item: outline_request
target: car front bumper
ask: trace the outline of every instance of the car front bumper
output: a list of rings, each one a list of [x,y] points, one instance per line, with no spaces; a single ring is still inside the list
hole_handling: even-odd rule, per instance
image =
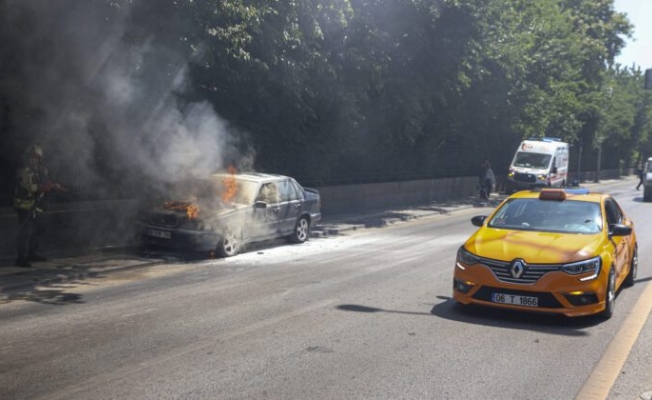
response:
[[[604,270],[596,279],[583,282],[579,280],[578,275],[570,275],[560,271],[548,272],[532,284],[525,284],[509,283],[498,280],[489,268],[480,264],[469,266],[455,267],[453,290],[453,298],[461,304],[472,304],[531,312],[537,312],[561,314],[572,317],[595,314],[605,310],[606,301],[606,275]],[[536,297],[538,301],[537,307],[499,303],[494,300],[495,293],[526,298]]]
[[[199,231],[176,229],[170,229],[148,225],[142,225],[139,229],[140,240],[144,243],[169,248],[200,251],[211,251],[215,250],[217,244],[221,237],[217,233],[210,231]]]

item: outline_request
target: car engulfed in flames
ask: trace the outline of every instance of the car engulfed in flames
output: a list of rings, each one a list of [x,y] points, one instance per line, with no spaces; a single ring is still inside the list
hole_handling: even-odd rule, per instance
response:
[[[311,226],[321,219],[321,200],[318,190],[303,187],[291,177],[279,175],[256,173],[239,174],[231,171],[224,174],[214,174],[208,179],[185,184],[181,192],[182,200],[167,200],[149,210],[137,223],[139,235],[143,244],[214,253],[222,257],[232,256],[240,252],[249,243],[286,236],[291,242],[302,243],[309,239]]]

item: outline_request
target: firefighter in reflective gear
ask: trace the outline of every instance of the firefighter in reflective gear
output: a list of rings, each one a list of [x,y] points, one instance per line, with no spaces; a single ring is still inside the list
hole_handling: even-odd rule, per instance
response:
[[[18,169],[16,176],[16,181],[13,205],[18,217],[17,255],[16,266],[31,267],[30,261],[46,261],[45,257],[38,254],[39,237],[44,233],[43,214],[47,208],[47,195],[52,190],[66,191],[62,186],[49,180],[48,171],[42,164],[43,150],[38,146],[32,145],[25,150],[25,164]]]

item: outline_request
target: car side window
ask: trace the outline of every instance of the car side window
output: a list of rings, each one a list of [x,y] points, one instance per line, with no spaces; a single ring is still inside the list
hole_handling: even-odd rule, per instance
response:
[[[623,215],[622,211],[618,205],[617,205],[613,199],[607,199],[605,202],[605,207],[608,225],[622,223],[623,219]]]
[[[263,184],[255,201],[260,201],[271,204],[275,204],[280,202],[280,197],[278,188],[275,182],[270,182]]]
[[[298,198],[297,194],[294,187],[288,179],[279,182],[280,197],[282,202],[297,200]]]
[[[304,193],[302,188],[294,179],[290,178],[289,183],[294,189],[295,192],[297,197],[296,198],[300,200],[303,200],[304,198]]]

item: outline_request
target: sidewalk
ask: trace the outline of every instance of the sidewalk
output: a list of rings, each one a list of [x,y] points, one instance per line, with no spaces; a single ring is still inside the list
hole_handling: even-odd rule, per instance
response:
[[[187,255],[169,254],[163,252],[140,255],[136,249],[111,248],[105,249],[86,250],[73,254],[48,254],[50,261],[33,263],[31,268],[17,267],[13,265],[14,259],[0,259],[0,300],[10,292],[33,290],[38,286],[67,283],[105,275],[120,270],[148,267],[173,261],[180,262],[196,262],[203,259]],[[400,222],[436,215],[447,214],[470,208],[479,208],[479,214],[487,214],[503,200],[507,195],[493,193],[490,200],[483,200],[477,197],[472,197],[434,202],[424,205],[373,211],[366,213],[347,214],[326,216],[311,230],[311,237],[317,238],[322,237],[335,236],[347,231],[385,226]],[[635,178],[626,177],[620,180],[584,183],[582,187],[591,187],[630,178],[633,182]]]

